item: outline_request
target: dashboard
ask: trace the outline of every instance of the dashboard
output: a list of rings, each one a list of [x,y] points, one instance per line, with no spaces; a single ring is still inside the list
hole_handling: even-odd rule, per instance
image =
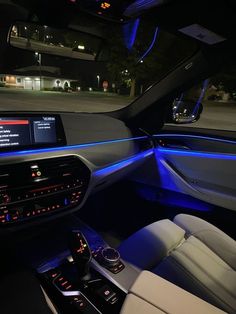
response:
[[[104,188],[127,175],[153,155],[152,144],[146,135],[134,136],[130,130],[120,121],[105,115],[97,114],[84,114],[66,113],[60,114],[6,113],[0,116],[0,155],[1,159],[0,168],[0,230],[23,228],[29,225],[65,215],[81,208],[89,195]]]

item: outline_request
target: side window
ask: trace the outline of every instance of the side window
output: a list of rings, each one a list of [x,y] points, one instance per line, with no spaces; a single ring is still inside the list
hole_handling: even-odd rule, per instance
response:
[[[173,101],[173,123],[166,123],[166,126],[171,125],[186,127],[228,131],[236,131],[236,74],[228,72],[222,72],[215,76],[208,79],[187,91],[186,91]]]

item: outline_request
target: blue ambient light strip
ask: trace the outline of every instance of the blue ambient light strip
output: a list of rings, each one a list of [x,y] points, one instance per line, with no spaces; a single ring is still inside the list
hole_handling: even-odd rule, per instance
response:
[[[183,156],[190,157],[208,158],[213,159],[217,159],[236,160],[236,153],[235,155],[231,154],[217,153],[213,153],[194,151],[181,150],[175,149],[162,148],[158,147],[160,148],[156,148],[156,151],[160,153],[171,155]]]
[[[123,26],[124,32],[125,38],[124,38],[127,49],[131,50],[135,42],[136,37],[138,28],[139,27],[140,19],[136,19],[136,20],[127,24]]]
[[[236,144],[236,139],[235,141],[231,140],[222,139],[211,137],[205,136],[191,135],[179,134],[175,134],[165,133],[167,134],[161,134],[155,135],[153,136],[157,138],[159,137],[161,138],[166,137],[164,138],[173,137],[182,137],[187,138],[200,139],[212,141],[221,142],[231,144]]]
[[[148,137],[147,136],[143,136],[141,137],[127,138],[121,139],[104,141],[100,142],[89,143],[83,144],[71,145],[58,147],[48,148],[35,149],[16,151],[8,152],[4,152],[0,153],[0,157],[13,157],[25,155],[30,155],[34,154],[47,153],[61,151],[65,151],[73,149],[84,149],[95,146],[100,145],[112,144],[125,142],[130,141],[141,140],[148,139]]]
[[[139,60],[138,63],[142,60],[149,54],[153,47],[156,41],[158,33],[159,33],[159,29],[158,26],[155,30],[153,39],[150,45],[146,51]]]
[[[94,176],[103,176],[111,174],[124,168],[136,162],[146,158],[147,157],[151,156],[154,152],[154,150],[152,149],[146,151],[133,156],[129,158],[116,163],[110,165],[104,168],[98,170],[94,172]]]

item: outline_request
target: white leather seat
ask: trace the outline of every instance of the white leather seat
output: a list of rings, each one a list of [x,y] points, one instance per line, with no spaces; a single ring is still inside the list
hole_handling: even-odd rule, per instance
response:
[[[181,214],[175,217],[174,222],[167,220],[162,220],[154,223],[140,230],[123,242],[119,249],[123,259],[131,263],[141,269],[149,270],[170,281],[229,313],[236,313],[236,242],[216,227],[199,218],[189,215]]]

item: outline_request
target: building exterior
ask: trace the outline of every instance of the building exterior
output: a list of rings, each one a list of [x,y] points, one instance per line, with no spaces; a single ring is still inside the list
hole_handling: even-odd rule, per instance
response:
[[[28,75],[26,76],[22,75],[0,74],[0,82],[2,86],[9,87],[18,88],[28,90],[50,90],[62,88],[62,89],[66,89],[70,86],[71,80],[59,77],[43,76],[40,77],[35,75]]]
[[[17,88],[28,90],[46,90],[63,89],[67,89],[70,85],[72,80],[67,78],[62,78],[60,68],[56,67],[48,66],[30,66],[26,67],[17,69],[10,74],[0,74],[0,84],[1,86]]]

